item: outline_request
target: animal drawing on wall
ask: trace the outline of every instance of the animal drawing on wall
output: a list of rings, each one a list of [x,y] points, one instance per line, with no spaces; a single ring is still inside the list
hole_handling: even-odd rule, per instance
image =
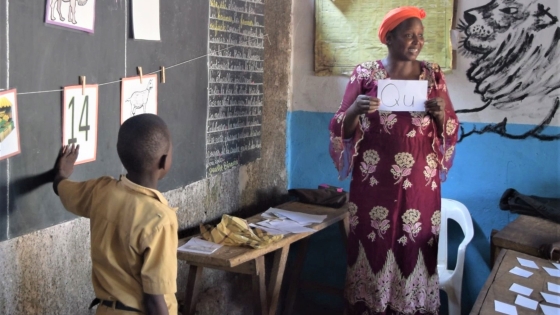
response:
[[[142,77],[142,81],[139,77],[122,78],[121,105],[121,123],[133,116],[145,113],[157,114],[157,76],[155,75],[147,75]]]
[[[492,0],[483,5],[465,10],[460,23],[461,38],[459,50],[463,57],[473,59],[467,71],[467,78],[476,85],[474,92],[480,95],[483,106],[458,110],[457,113],[472,113],[492,110],[496,121],[487,125],[480,130],[474,129],[467,131],[463,130],[461,138],[475,134],[496,133],[511,139],[525,139],[531,137],[543,140],[560,140],[560,133],[547,131],[547,125],[557,125],[560,121],[558,112],[560,105],[560,26],[558,20],[559,0]],[[518,133],[507,129],[508,122],[519,122],[536,126]]]
[[[47,2],[45,22],[47,23],[88,32],[93,33],[94,29],[95,15],[95,0],[48,0]]]

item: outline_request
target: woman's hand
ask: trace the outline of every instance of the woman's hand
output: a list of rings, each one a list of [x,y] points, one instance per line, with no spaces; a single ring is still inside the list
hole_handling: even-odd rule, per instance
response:
[[[358,95],[355,101],[348,110],[354,115],[357,116],[364,114],[372,113],[378,110],[380,102],[379,98],[375,98],[365,95]]]
[[[425,102],[425,108],[427,112],[439,122],[442,122],[444,118],[445,101],[444,99],[440,97],[436,97]]]

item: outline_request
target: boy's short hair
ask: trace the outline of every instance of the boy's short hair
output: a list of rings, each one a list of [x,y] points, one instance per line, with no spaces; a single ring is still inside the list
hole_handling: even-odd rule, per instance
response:
[[[149,169],[160,156],[167,153],[171,144],[169,130],[163,119],[156,115],[152,114],[140,114],[132,117],[126,120],[121,126],[118,133],[117,152],[122,164],[128,172],[141,173]]]

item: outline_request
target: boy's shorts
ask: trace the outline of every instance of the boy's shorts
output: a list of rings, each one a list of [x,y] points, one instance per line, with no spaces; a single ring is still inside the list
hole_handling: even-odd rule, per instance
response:
[[[100,304],[99,306],[98,304],[95,315],[128,315],[143,314],[139,312],[130,311],[127,311],[114,309],[111,307],[103,305]]]

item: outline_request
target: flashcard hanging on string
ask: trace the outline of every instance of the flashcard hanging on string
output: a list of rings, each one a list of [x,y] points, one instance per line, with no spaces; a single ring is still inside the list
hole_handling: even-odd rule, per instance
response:
[[[148,113],[157,114],[157,93],[158,77],[155,73],[151,75],[147,75],[125,78],[122,79],[121,95],[121,124],[129,118],[139,114]]]
[[[75,164],[80,164],[90,162],[96,160],[98,129],[98,85],[88,85],[80,86],[70,86],[64,87],[63,120],[63,145],[70,145],[74,144],[80,146],[79,155]]]
[[[11,90],[3,91],[0,92],[0,160],[5,159],[18,154],[21,152],[19,133],[19,124],[17,112],[17,94],[15,89]]]
[[[45,21],[47,24],[51,24],[82,31],[90,33],[94,33],[95,15],[95,0],[46,0],[46,12]]]

